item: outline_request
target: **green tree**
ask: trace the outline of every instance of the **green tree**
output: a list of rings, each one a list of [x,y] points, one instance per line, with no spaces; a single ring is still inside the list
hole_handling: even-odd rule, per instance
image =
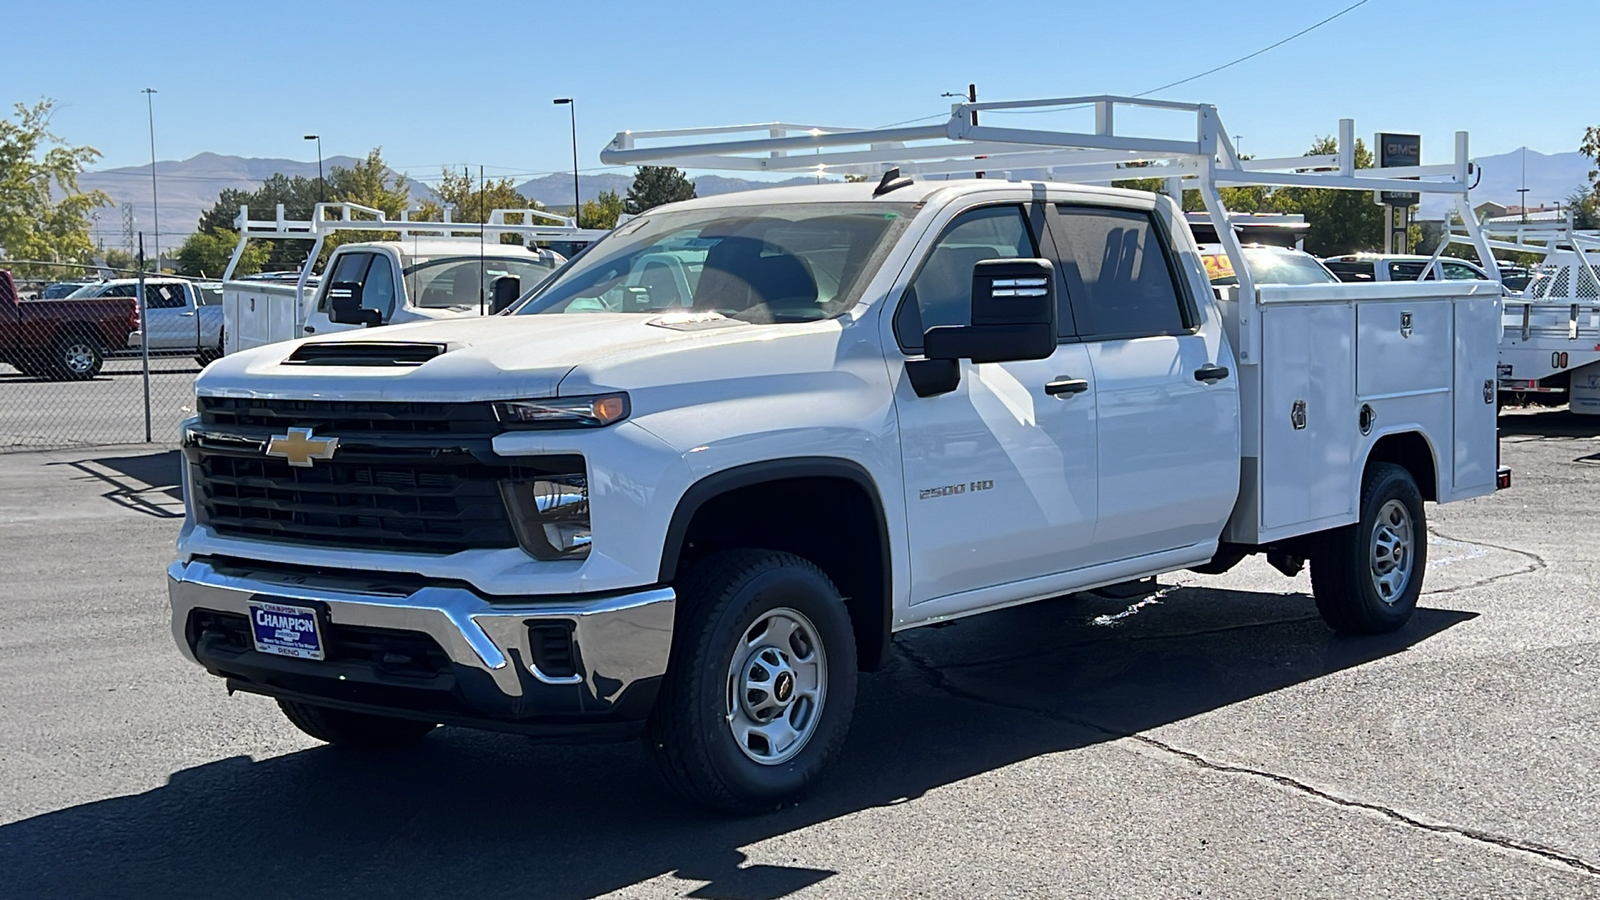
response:
[[[381,155],[381,147],[372,149],[363,160],[359,160],[351,167],[334,166],[327,175],[329,200],[354,203],[381,210],[388,218],[397,219],[409,204],[409,190],[405,177],[389,170]]]
[[[237,244],[237,232],[221,229],[213,232],[199,231],[189,236],[177,253],[177,273],[183,275],[216,278],[223,274]],[[233,274],[237,277],[260,272],[270,257],[271,249],[265,242],[249,242]]]
[[[669,166],[640,166],[625,199],[625,210],[631,214],[638,214],[664,204],[696,198],[695,186],[678,168]]]
[[[100,191],[80,191],[77,180],[86,165],[101,157],[93,147],[72,147],[47,129],[55,101],[44,99],[30,107],[21,103],[15,104],[15,117],[0,120],[0,257],[61,262],[87,262],[93,250],[88,213],[97,207],[110,205],[110,199]]]
[[[603,191],[593,200],[585,201],[578,219],[579,226],[584,228],[607,229],[614,228],[619,217],[625,210],[625,201],[614,191]]]
[[[137,273],[137,260],[135,255],[123,249],[114,247],[102,249],[91,262],[109,268],[119,276]],[[152,261],[147,261],[146,267],[149,268]]]
[[[1281,188],[1271,193],[1271,204],[1277,211],[1302,214],[1310,227],[1304,249],[1318,257],[1359,251],[1382,249],[1386,209],[1374,203],[1370,192],[1316,188]],[[1374,156],[1359,137],[1354,150],[1355,169],[1373,168]],[[1338,152],[1337,139],[1331,136],[1318,139],[1307,152],[1307,156],[1331,154]]]
[[[518,192],[510,178],[490,180],[481,185],[465,167],[458,172],[446,167],[442,172],[441,182],[433,190],[439,201],[424,200],[411,218],[424,221],[435,221],[442,219],[445,206],[451,207],[451,222],[480,223],[485,221],[487,214],[497,209],[544,209],[541,205]],[[523,244],[524,238],[511,234],[500,235],[501,244]],[[513,219],[511,224],[521,224],[520,219]]]

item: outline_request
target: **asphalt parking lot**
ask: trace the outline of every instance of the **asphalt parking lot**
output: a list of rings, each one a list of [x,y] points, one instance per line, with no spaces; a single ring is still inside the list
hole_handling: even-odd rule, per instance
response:
[[[0,450],[69,446],[93,446],[145,440],[144,382],[141,359],[129,357],[108,358],[99,377],[85,382],[47,381],[28,376],[7,365],[0,364]],[[151,436],[161,442],[175,439],[179,422],[194,414],[194,379],[201,367],[191,358],[158,356],[150,361]]]
[[[175,450],[140,446],[0,455],[0,574],[0,896],[13,897],[860,897],[1600,897],[1600,517],[1600,423],[1558,411],[1503,417],[1503,459],[1516,470],[1512,491],[1430,511],[1433,545],[1423,608],[1403,632],[1374,640],[1336,637],[1317,620],[1306,575],[1290,581],[1253,560],[1224,576],[1169,575],[1156,596],[1119,600],[1080,595],[901,635],[887,671],[867,677],[841,765],[811,800],[763,817],[730,820],[682,808],[658,788],[638,746],[549,747],[515,737],[442,728],[415,751],[373,758],[328,749],[295,731],[266,699],[236,694],[179,658],[171,643],[163,578],[179,513]]]

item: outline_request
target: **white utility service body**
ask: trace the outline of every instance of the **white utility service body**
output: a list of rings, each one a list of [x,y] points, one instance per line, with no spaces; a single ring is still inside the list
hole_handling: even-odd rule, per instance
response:
[[[1232,228],[1217,229],[1243,284],[1216,297],[1178,204],[1165,196],[1077,184],[1119,178],[1119,162],[1159,160],[1200,188],[1220,223],[1219,182],[1444,191],[1465,205],[1468,164],[1461,135],[1455,164],[1397,173],[1436,181],[1401,182],[1354,170],[1350,157],[1240,162],[1210,107],[1093,97],[1014,105],[1100,104],[1104,134],[990,131],[967,125],[974,103],[954,107],[943,147],[907,146],[935,135],[751,126],[773,138],[641,151],[620,134],[604,160],[773,169],[780,163],[848,172],[901,161],[882,181],[754,191],[672,204],[630,220],[503,318],[420,323],[259,348],[213,364],[198,381],[201,417],[184,424],[186,515],[170,575],[174,634],[183,653],[241,689],[279,697],[295,724],[324,739],[357,742],[445,722],[538,733],[648,734],[673,786],[710,806],[747,810],[796,793],[822,769],[842,738],[856,666],[875,667],[896,630],[1190,567],[1222,570],[1255,551],[1290,573],[1312,557],[1319,609],[1341,631],[1384,631],[1403,625],[1420,591],[1427,550],[1422,498],[1449,503],[1497,489],[1494,379],[1500,291],[1487,283],[1253,286]],[[336,653],[340,628],[408,629],[437,641],[464,693],[453,707],[375,699],[356,680],[391,686],[387,672],[282,659],[284,639],[249,630],[265,599],[323,628]],[[396,507],[451,461],[499,486],[506,537],[474,545]],[[1192,113],[1199,141],[1144,140],[1110,134],[1111,107],[1132,104]],[[1065,180],[914,180],[971,169],[978,154],[988,172],[1045,165]],[[380,499],[280,503],[345,479]],[[1049,321],[1007,319],[1024,309],[1048,311]],[[783,583],[781,605],[760,586]]]
[[[341,259],[364,287],[369,280],[383,290],[367,290],[366,306],[379,312],[382,325],[483,315],[497,277],[520,277],[523,290],[532,287],[566,260],[552,251],[501,242],[501,235],[514,235],[525,242],[552,241],[587,243],[606,233],[602,230],[577,228],[572,219],[532,209],[493,209],[486,224],[388,219],[382,211],[350,203],[318,203],[310,221],[287,220],[280,203],[275,220],[250,220],[247,207],[241,207],[235,225],[241,236],[223,278],[223,346],[226,353],[303,337],[360,327],[331,321],[328,297],[336,278],[325,277],[313,285],[315,267],[326,240],[338,232],[370,233],[376,240],[338,245],[328,260],[325,275],[340,273]],[[233,280],[233,272],[249,240],[295,240],[313,243],[295,284],[252,279]]]

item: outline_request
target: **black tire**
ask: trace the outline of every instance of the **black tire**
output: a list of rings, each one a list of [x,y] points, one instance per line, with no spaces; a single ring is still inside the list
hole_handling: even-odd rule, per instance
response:
[[[1414,612],[1421,590],[1427,562],[1427,528],[1422,496],[1411,474],[1405,468],[1389,463],[1373,463],[1364,475],[1359,520],[1356,524],[1324,533],[1315,544],[1311,557],[1313,593],[1319,612],[1326,623],[1336,631],[1353,634],[1375,634],[1392,632],[1404,626]],[[1392,537],[1397,530],[1396,522],[1404,517],[1410,545],[1400,554],[1379,549],[1379,544],[1393,543],[1377,533],[1384,526]],[[1385,561],[1392,563],[1403,558],[1407,573],[1402,586],[1392,580],[1397,563],[1386,575],[1379,575]]]
[[[741,814],[770,810],[805,793],[837,755],[848,730],[856,692],[856,651],[850,619],[836,587],[814,564],[789,553],[739,549],[710,555],[678,581],[679,610],[668,670],[645,734],[646,745],[666,784],[679,795],[713,810]],[[762,739],[752,739],[754,749],[742,749],[729,713],[740,700],[733,691],[735,652],[745,656],[740,672],[759,671],[760,637],[749,639],[760,628],[793,612],[799,612],[820,646],[823,665],[814,682],[825,686],[818,703],[803,721],[812,724],[808,736],[791,744],[792,756],[767,765],[748,754],[761,752]],[[774,716],[788,722],[805,713],[806,698],[791,679],[789,704]],[[799,651],[788,645],[795,660],[816,659],[816,651],[802,638]],[[782,682],[774,679],[772,696],[783,698]],[[765,751],[779,755],[782,748],[767,746]]]
[[[100,373],[104,363],[104,354],[99,344],[94,338],[80,334],[69,334],[61,335],[54,343],[50,360],[52,375],[61,380],[75,381],[92,379]]]
[[[377,750],[398,748],[415,744],[436,728],[436,724],[423,721],[361,713],[279,699],[280,709],[292,724],[310,736],[334,745],[363,750]]]

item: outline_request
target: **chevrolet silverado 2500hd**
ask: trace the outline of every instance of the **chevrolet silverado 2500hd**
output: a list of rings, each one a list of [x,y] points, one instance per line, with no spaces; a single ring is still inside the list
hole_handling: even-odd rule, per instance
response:
[[[1055,182],[919,181],[889,172],[881,182],[773,189],[670,204],[626,222],[502,317],[420,323],[265,346],[223,358],[198,378],[199,416],[183,426],[187,514],[169,575],[175,637],[182,652],[233,688],[272,696],[300,729],[332,743],[377,747],[414,741],[442,723],[576,739],[643,737],[668,784],[693,800],[730,811],[769,808],[806,788],[836,755],[849,725],[858,672],[881,664],[894,631],[1187,567],[1217,572],[1258,551],[1290,574],[1309,559],[1318,609],[1337,631],[1372,634],[1402,627],[1416,606],[1427,562],[1425,501],[1454,501],[1496,490],[1494,371],[1500,312],[1497,285],[1467,282],[1253,286],[1232,242],[1242,285],[1215,295],[1179,206],[1162,195]]]

